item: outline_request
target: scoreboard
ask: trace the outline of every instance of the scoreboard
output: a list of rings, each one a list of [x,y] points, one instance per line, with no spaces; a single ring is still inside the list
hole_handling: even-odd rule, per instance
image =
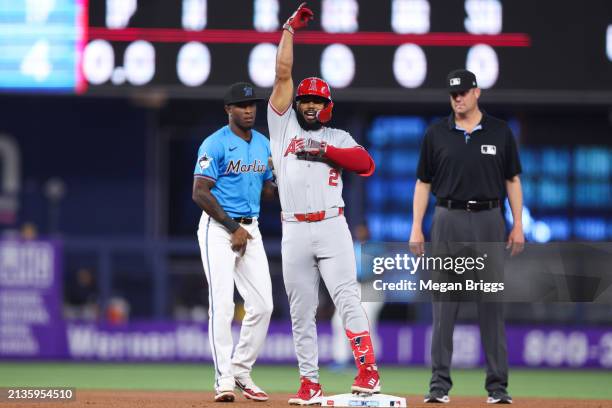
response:
[[[447,71],[464,66],[476,72],[481,88],[492,90],[486,94],[502,102],[544,102],[575,101],[608,104],[612,102],[612,6],[609,0],[566,1],[546,0],[316,0],[309,3],[315,14],[315,20],[295,37],[296,44],[294,78],[319,75],[329,82],[337,99],[372,101],[411,101],[438,100]],[[2,61],[0,88],[55,89],[93,94],[125,95],[135,90],[163,91],[171,96],[218,98],[229,83],[248,79],[261,88],[271,88],[274,78],[275,53],[282,25],[300,1],[275,0],[0,0],[0,29],[13,33],[0,44],[31,42],[35,57],[27,59],[28,53],[1,53],[1,57],[39,62],[43,50],[58,60],[50,65],[34,63],[8,66]],[[41,10],[48,9],[48,24],[41,23],[30,14],[16,10]],[[59,81],[68,75],[73,81]]]
[[[82,52],[86,42],[87,12],[86,0],[0,0],[0,90],[73,92],[85,90],[86,84],[80,69]]]

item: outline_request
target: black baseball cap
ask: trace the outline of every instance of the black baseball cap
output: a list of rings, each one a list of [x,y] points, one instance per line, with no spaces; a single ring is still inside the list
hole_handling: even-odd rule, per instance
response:
[[[250,101],[256,102],[257,101],[263,100],[263,98],[258,98],[255,93],[255,88],[251,83],[245,82],[239,82],[231,85],[226,92],[224,99],[224,104],[227,105]]]
[[[463,92],[478,87],[475,74],[465,69],[458,69],[452,71],[448,74],[446,83],[449,93],[458,92]]]

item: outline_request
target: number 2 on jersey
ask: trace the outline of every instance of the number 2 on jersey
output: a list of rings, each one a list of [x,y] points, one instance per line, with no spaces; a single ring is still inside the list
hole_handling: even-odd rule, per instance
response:
[[[331,168],[329,172],[330,176],[328,182],[329,185],[332,186],[336,186],[338,185],[338,181],[337,181],[340,175],[338,170],[334,168]]]

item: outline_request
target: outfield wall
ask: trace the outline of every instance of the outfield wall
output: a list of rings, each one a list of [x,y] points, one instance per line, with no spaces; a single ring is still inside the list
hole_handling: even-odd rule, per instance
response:
[[[103,323],[69,322],[64,320],[61,309],[62,297],[59,278],[61,268],[58,244],[52,242],[40,241],[0,241],[0,359],[40,359],[119,362],[184,362],[212,361],[206,323],[195,323],[171,321],[136,321],[115,325]],[[509,360],[512,366],[612,369],[612,327],[507,326]],[[382,364],[429,365],[431,327],[426,325],[404,325],[396,324],[381,324],[378,331],[380,339],[379,359]],[[484,359],[478,327],[473,325],[457,325],[454,335],[454,367],[473,367],[483,365]],[[272,322],[259,362],[275,364],[295,362],[290,322]],[[321,364],[330,362],[332,349],[331,330],[329,322],[319,322],[319,355]],[[237,338],[237,326],[234,333]]]

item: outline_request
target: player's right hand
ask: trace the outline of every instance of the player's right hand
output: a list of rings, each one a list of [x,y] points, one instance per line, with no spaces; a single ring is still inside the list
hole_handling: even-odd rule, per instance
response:
[[[425,252],[424,249],[424,236],[422,230],[418,230],[412,229],[409,241],[409,246],[410,252],[416,256],[423,256]]]
[[[248,240],[253,238],[247,230],[241,226],[235,232],[231,234],[231,247],[233,251],[238,252],[242,257],[245,253]]]
[[[309,24],[307,23],[314,18],[314,13],[310,9],[306,7],[306,1],[300,5],[294,13],[290,16],[285,25],[290,26],[293,30],[297,30],[305,27]]]

